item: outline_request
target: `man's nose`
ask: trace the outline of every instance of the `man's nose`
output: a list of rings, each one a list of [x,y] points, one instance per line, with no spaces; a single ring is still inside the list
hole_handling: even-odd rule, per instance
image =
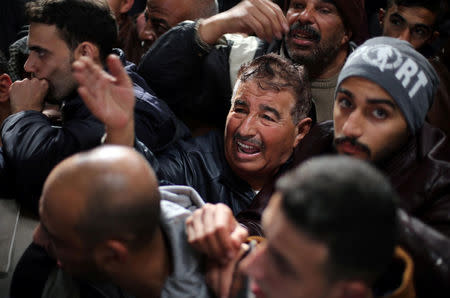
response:
[[[406,28],[402,31],[401,30],[399,37],[398,35],[398,39],[406,41],[410,43],[411,43],[411,32],[409,28],[408,27]]]
[[[36,71],[36,59],[35,55],[37,55],[33,52],[30,52],[30,53],[24,65],[24,70],[29,73],[35,73]]]
[[[314,21],[314,9],[308,6],[304,8],[304,10],[299,13],[298,16],[297,20],[302,24],[312,24]]]
[[[240,134],[243,136],[253,136],[256,134],[257,128],[257,115],[248,115],[242,122],[239,127],[238,130],[239,134]]]
[[[363,117],[360,112],[357,110],[351,113],[344,123],[342,131],[345,136],[348,137],[357,138],[361,136],[363,132],[363,125],[364,121]]]

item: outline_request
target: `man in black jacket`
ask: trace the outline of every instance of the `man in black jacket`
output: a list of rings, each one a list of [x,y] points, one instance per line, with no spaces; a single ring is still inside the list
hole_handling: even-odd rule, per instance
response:
[[[245,0],[229,10],[203,20],[180,23],[160,38],[141,60],[138,70],[158,96],[168,102],[177,115],[192,121],[194,128],[198,122],[222,128],[229,106],[229,102],[236,79],[237,72],[242,64],[266,53],[277,53],[290,59],[294,62],[305,66],[310,78],[313,98],[319,122],[331,119],[335,86],[338,74],[354,44],[364,40],[367,32],[367,25],[363,1],[359,0],[299,0],[285,1],[286,5],[284,13],[276,4],[269,0]],[[248,37],[232,33],[257,34]]]
[[[438,84],[437,75],[430,63],[406,42],[386,37],[380,37],[368,41],[357,49],[348,59],[339,77],[334,109],[334,120],[316,125],[295,149],[292,165],[300,165],[312,157],[327,154],[342,154],[369,161],[378,167],[388,178],[399,196],[399,243],[412,257],[415,264],[415,273],[414,278],[419,297],[447,297],[449,289],[450,239],[450,161],[448,153],[450,146],[448,140],[442,132],[425,123],[425,116],[431,103]],[[274,180],[262,189],[249,208],[252,212],[240,216],[259,218],[274,190]],[[215,244],[228,242],[222,239],[224,234],[210,232],[209,235],[199,235],[191,241],[204,241]],[[224,222],[233,222],[230,218],[217,214],[215,218],[220,218]],[[239,234],[232,229],[230,234]],[[215,255],[226,254],[225,250]],[[220,242],[211,240],[220,238]],[[234,224],[235,229],[241,229]]]
[[[51,169],[61,160],[74,153],[91,148],[100,144],[100,139],[104,132],[104,125],[96,119],[85,106],[76,90],[78,84],[73,77],[71,67],[72,62],[82,56],[91,57],[98,65],[105,66],[106,56],[112,52],[112,48],[117,38],[117,27],[113,16],[107,4],[100,1],[85,0],[81,1],[39,1],[30,3],[27,11],[31,22],[28,40],[30,54],[25,64],[25,70],[31,73],[33,78],[15,82],[11,87],[10,96],[12,115],[5,120],[2,129],[3,148],[8,169],[15,182],[13,186],[17,199],[37,210],[37,203],[43,183]],[[155,152],[160,151],[180,137],[188,134],[186,127],[179,123],[165,103],[158,100],[140,76],[134,72],[134,64],[125,66],[133,82],[133,93],[137,100],[135,109],[136,121],[130,124],[144,143]],[[61,127],[55,127],[47,117],[41,113],[45,101],[61,105],[62,121]]]
[[[232,106],[227,117],[225,136],[221,133],[215,132],[187,141],[180,142],[173,147],[158,155],[159,168],[157,172],[158,178],[174,184],[193,186],[205,201],[216,203],[221,202],[229,206],[235,215],[249,206],[255,195],[290,159],[294,148],[308,132],[311,124],[311,119],[307,116],[311,107],[310,93],[304,72],[303,67],[291,63],[275,54],[269,54],[256,59],[241,68],[231,101]],[[105,73],[89,59],[83,57],[74,63],[74,74],[80,85],[79,91],[88,106],[99,119],[105,123],[108,133],[105,142],[132,146],[136,143],[138,147],[143,144],[135,141],[135,134],[128,124],[133,122],[132,106],[134,99],[129,95],[131,87],[128,78],[116,61],[108,58],[114,68],[113,76],[117,79],[113,83]],[[99,84],[106,88],[96,88],[92,85]],[[105,105],[112,107],[107,109],[100,109]],[[124,101],[128,105],[120,105]]]

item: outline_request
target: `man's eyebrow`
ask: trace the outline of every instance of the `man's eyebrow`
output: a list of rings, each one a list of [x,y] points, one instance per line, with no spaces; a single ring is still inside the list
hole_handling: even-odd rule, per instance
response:
[[[152,17],[150,15],[150,19],[152,23],[157,23],[165,25],[165,26],[170,28],[171,27],[168,22],[164,19]]]
[[[405,18],[397,12],[395,12],[391,14],[390,17],[396,17],[402,20],[402,22],[406,22]]]
[[[234,106],[238,105],[248,107],[248,103],[240,99],[235,99],[233,104]]]
[[[348,90],[344,88],[340,87],[337,90],[338,93],[342,93],[346,95],[352,99],[354,98],[353,92],[352,94],[349,90]]]
[[[48,52],[48,50],[43,48],[39,46],[33,45],[29,45],[28,48],[31,51],[44,52],[42,51]]]
[[[425,29],[429,31],[433,30],[432,29],[432,26],[427,25],[422,23],[417,23],[413,25],[415,29]]]
[[[273,113],[276,117],[278,121],[281,117],[280,113],[275,109],[269,106],[262,104],[260,105],[259,106],[260,110],[265,111],[266,111]]]
[[[391,101],[387,99],[366,99],[367,103],[372,104],[384,104],[389,105],[392,109],[396,110],[397,108],[396,104],[395,104]]]

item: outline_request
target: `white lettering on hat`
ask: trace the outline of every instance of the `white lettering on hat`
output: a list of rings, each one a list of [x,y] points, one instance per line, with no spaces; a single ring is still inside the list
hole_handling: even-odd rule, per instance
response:
[[[426,76],[423,71],[420,71],[418,75],[418,80],[409,93],[410,98],[412,98],[416,93],[419,89],[420,87],[424,87],[427,86],[428,82],[428,80]]]
[[[402,84],[404,88],[407,88],[410,83],[412,78],[415,76],[418,71],[418,66],[416,62],[409,58],[406,59],[406,60],[398,70],[395,75],[398,80],[402,80]],[[422,70],[417,75],[417,80],[415,84],[410,91],[408,95],[412,98],[420,88],[427,85],[428,81]]]
[[[401,65],[402,61],[402,56],[400,52],[395,48],[389,46],[381,45],[382,46],[371,47],[367,47],[362,54],[362,58],[367,62],[379,68],[380,71],[383,72],[387,70],[397,69]]]
[[[419,67],[417,63],[410,58],[403,59],[402,54],[395,48],[389,45],[378,45],[373,47],[365,46],[356,51],[360,51],[353,59],[361,55],[362,59],[368,63],[378,68],[381,72],[385,72],[385,70],[391,70],[395,71],[395,76],[406,90],[413,82],[414,84],[408,93],[410,98],[414,97],[420,88],[428,85],[428,79],[422,70],[419,71]]]

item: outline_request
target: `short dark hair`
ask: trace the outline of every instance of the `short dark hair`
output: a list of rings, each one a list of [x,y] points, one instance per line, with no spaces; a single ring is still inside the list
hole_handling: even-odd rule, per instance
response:
[[[371,285],[386,268],[392,259],[397,236],[396,196],[389,182],[380,173],[367,163],[353,158],[342,156],[312,158],[277,181],[276,188],[282,194],[282,209],[288,220],[304,233],[314,240],[324,244],[328,248],[329,254],[325,267],[325,271],[330,281],[352,279],[361,280]]]
[[[443,15],[444,9],[444,2],[441,0],[387,0],[387,9],[391,8],[394,4],[398,6],[411,7],[422,7],[429,10],[430,11],[436,15],[436,20],[434,26],[436,27],[441,23]]]
[[[238,73],[238,81],[247,82],[245,81],[256,79],[260,82],[259,85],[262,89],[269,88],[278,92],[284,89],[289,89],[293,92],[296,102],[291,114],[293,120],[295,124],[309,115],[312,105],[312,99],[310,85],[306,71],[304,67],[273,53],[271,53],[259,57],[242,65]],[[260,85],[263,81],[264,86]]]
[[[117,25],[114,16],[105,0],[38,0],[27,3],[27,15],[30,22],[41,23],[49,25],[54,25],[58,28],[62,38],[67,44],[72,51],[81,43],[85,41],[91,42],[99,47],[100,59],[104,62],[108,54],[112,53],[112,47],[116,44],[118,33]]]
[[[86,204],[81,213],[76,228],[81,238],[87,247],[94,247],[96,244],[108,239],[115,239],[123,241],[132,249],[138,250],[145,247],[153,238],[155,233],[159,226],[160,212],[160,194],[156,184],[155,185],[147,184],[146,189],[142,189],[135,191],[130,191],[132,188],[131,181],[127,180],[120,174],[116,174],[106,173],[103,169],[103,172],[98,171],[92,177],[92,189],[87,194]],[[123,196],[129,197],[123,200]]]

